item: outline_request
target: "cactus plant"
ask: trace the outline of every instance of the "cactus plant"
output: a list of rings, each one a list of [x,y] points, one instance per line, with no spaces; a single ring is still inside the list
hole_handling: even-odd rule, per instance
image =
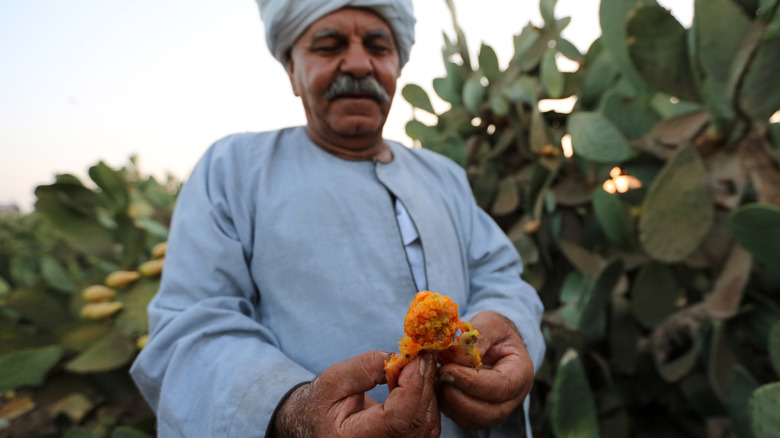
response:
[[[776,382],[761,386],[753,392],[749,400],[749,405],[751,429],[754,435],[758,438],[767,438],[780,436],[780,417],[777,412],[780,412],[780,382]]]
[[[750,424],[750,411],[748,406],[750,397],[754,391],[758,388],[758,384],[750,373],[743,366],[736,366],[732,370],[729,376],[727,387],[727,406],[728,412],[734,422],[734,428],[741,438],[750,438],[754,436]]]
[[[598,437],[599,433],[594,396],[591,391],[581,362],[575,350],[568,350],[562,357],[555,379],[551,397],[553,401],[551,416],[551,424],[556,437],[563,438],[575,438]]]
[[[776,374],[780,377],[780,322],[774,324],[770,332],[769,340],[768,344],[769,356],[770,361],[773,367]]]
[[[778,379],[778,374],[764,364],[776,361],[776,327],[780,322],[780,253],[780,194],[779,125],[768,120],[780,107],[771,72],[777,71],[780,6],[777,1],[695,0],[693,24],[687,28],[653,0],[601,0],[600,11],[602,35],[581,55],[559,34],[569,19],[555,17],[555,1],[541,0],[542,26],[525,25],[514,38],[515,54],[506,66],[499,66],[484,42],[476,58],[464,55],[470,52],[453,10],[456,38],[445,41],[444,57],[446,76],[433,81],[434,92],[451,106],[431,125],[412,120],[406,131],[420,146],[447,154],[466,169],[476,200],[506,232],[524,258],[526,279],[536,287],[547,309],[543,322],[549,352],[532,393],[535,436],[568,436],[572,431],[559,423],[569,403],[560,394],[580,387],[563,378],[573,353],[591,388],[600,432],[610,436],[699,436],[736,431],[742,436],[762,436],[757,427],[769,430],[767,389],[755,397],[750,418],[745,404],[753,391]],[[578,101],[570,114],[539,110],[539,99],[575,97]],[[563,54],[581,65],[576,72],[559,72],[553,58]],[[432,112],[416,85],[411,105]],[[570,135],[573,156],[562,154],[565,136]]]
[[[89,174],[98,189],[89,189],[72,176],[58,175],[54,184],[37,188],[38,199],[35,212],[21,217],[0,216],[0,276],[4,290],[0,296],[0,328],[4,340],[0,353],[0,402],[12,418],[6,417],[6,429],[12,434],[54,433],[67,435],[102,436],[110,432],[131,434],[135,425],[153,434],[148,420],[153,416],[127,375],[127,369],[140,347],[138,341],[147,331],[146,307],[159,285],[159,271],[163,262],[167,225],[180,184],[173,179],[163,186],[152,178],[142,178],[132,161],[127,167],[116,171],[103,163],[90,167]],[[146,271],[143,277],[135,271],[141,267]],[[153,265],[145,265],[153,252]]]

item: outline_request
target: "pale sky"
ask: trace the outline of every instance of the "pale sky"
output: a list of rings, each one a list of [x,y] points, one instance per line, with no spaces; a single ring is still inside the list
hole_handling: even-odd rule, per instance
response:
[[[86,168],[102,160],[113,166],[122,166],[132,154],[138,155],[141,172],[163,178],[169,172],[184,181],[204,151],[217,139],[236,132],[261,131],[303,124],[305,119],[299,99],[294,98],[284,69],[270,55],[264,41],[262,25],[255,0],[69,0],[0,0],[0,205],[17,204],[26,212],[32,209],[35,185],[52,183],[56,173],[73,173],[87,183]],[[410,144],[403,127],[411,117],[411,108],[399,94],[404,84],[415,83],[430,91],[433,78],[445,75],[441,60],[442,32],[453,35],[450,17],[443,0],[414,0],[417,17],[416,44],[399,82],[393,108],[385,128],[385,137]],[[513,53],[512,39],[529,21],[541,26],[537,0],[454,0],[460,21],[474,53],[483,42],[494,47],[504,67]],[[555,15],[573,17],[564,35],[584,53],[600,32],[597,0],[559,0]],[[665,0],[686,27],[692,14],[692,0]],[[433,102],[439,111],[447,107],[440,101]]]

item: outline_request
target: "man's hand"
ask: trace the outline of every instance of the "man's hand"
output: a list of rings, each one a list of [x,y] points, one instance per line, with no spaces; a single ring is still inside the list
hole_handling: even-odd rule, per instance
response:
[[[441,411],[462,428],[479,428],[501,423],[521,404],[531,388],[534,378],[533,365],[520,335],[512,322],[496,312],[480,312],[469,322],[480,331],[476,346],[481,351],[484,367],[476,369],[454,364],[443,365],[438,372],[440,385],[438,391]]]
[[[356,356],[327,368],[310,383],[300,387],[290,395],[278,411],[274,427],[277,436],[294,438],[337,437],[438,437],[440,433],[440,414],[437,404],[434,386],[436,368],[433,354],[423,353],[409,363],[402,371],[399,378],[399,387],[393,390],[384,403],[377,403],[364,393],[379,384],[385,383],[384,362],[390,354],[374,351]]]

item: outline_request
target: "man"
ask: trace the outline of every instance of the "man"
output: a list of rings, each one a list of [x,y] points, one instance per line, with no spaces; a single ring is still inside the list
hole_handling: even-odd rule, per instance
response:
[[[510,242],[490,218],[475,205],[463,170],[447,159],[426,150],[411,150],[381,137],[401,67],[409,59],[414,22],[410,0],[259,0],[269,48],[287,69],[294,93],[302,99],[308,126],[227,137],[210,148],[183,187],[174,216],[161,289],[149,307],[151,338],[132,368],[132,375],[157,414],[159,436],[289,436],[446,437],[473,436],[473,429],[482,429],[479,436],[521,436],[526,429],[522,406],[545,350],[539,327],[542,308],[536,293],[520,279],[521,262]],[[435,354],[422,354],[403,369],[398,387],[388,394],[383,371],[384,362],[402,335],[403,318],[416,291],[427,289],[445,294],[461,305],[462,320],[470,320],[481,333],[478,343],[485,365],[479,370],[452,364],[437,368]]]

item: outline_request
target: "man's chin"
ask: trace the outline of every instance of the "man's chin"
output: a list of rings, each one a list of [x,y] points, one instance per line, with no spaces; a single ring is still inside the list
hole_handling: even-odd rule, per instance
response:
[[[382,126],[375,123],[356,121],[355,122],[346,124],[340,124],[332,129],[336,134],[346,138],[357,138],[371,136],[381,135],[382,130]]]
[[[334,132],[344,135],[355,136],[372,135],[382,131],[383,126],[386,120],[386,115],[375,105],[364,107],[360,106],[356,107],[352,106],[336,113],[329,124]]]

